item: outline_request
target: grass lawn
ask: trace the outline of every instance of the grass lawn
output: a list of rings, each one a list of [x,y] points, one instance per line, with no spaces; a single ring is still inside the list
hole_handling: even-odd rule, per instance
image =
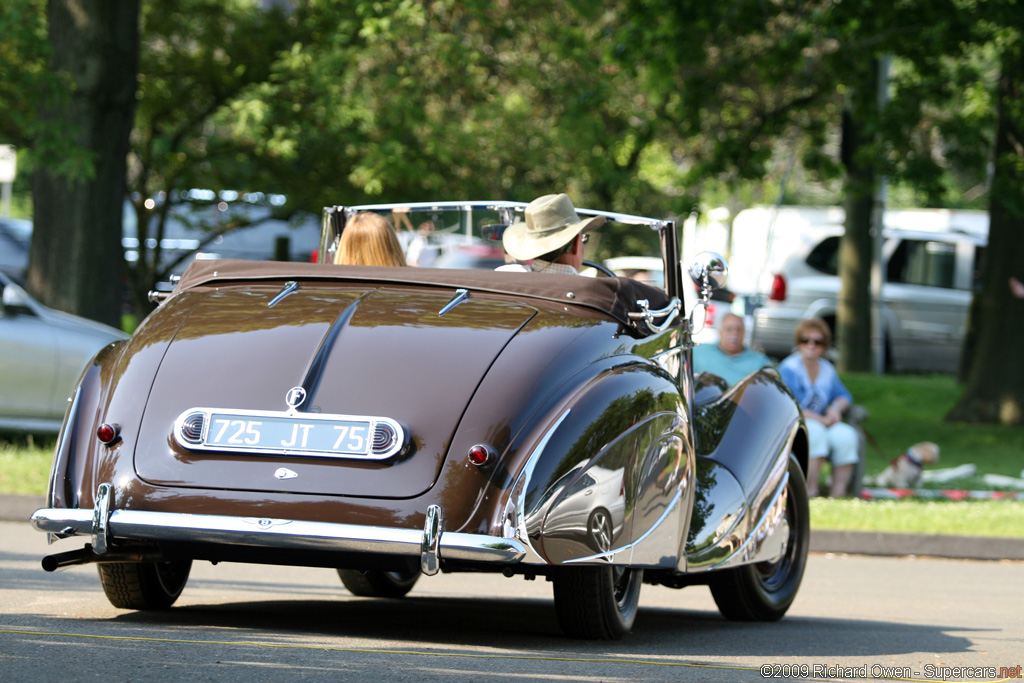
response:
[[[933,441],[940,446],[941,454],[937,467],[950,467],[970,463],[976,465],[978,474],[974,477],[943,485],[942,488],[984,489],[980,474],[991,473],[1019,477],[1024,466],[1024,428],[948,424],[941,421],[961,391],[951,376],[911,375],[877,376],[864,374],[843,376],[856,401],[871,411],[865,427],[878,443],[882,454],[869,447],[866,468],[867,474],[877,474],[898,454],[917,441]],[[811,503],[812,527],[822,529],[901,532],[1024,538],[1024,501],[875,500],[871,501],[814,499]],[[0,493],[45,494],[54,443],[21,437],[7,440],[0,436]]]
[[[1024,501],[996,500],[884,500],[828,499],[816,498],[811,501],[811,526],[815,529],[880,532],[936,534],[963,536],[981,536],[1005,538],[1024,538]]]
[[[1024,466],[1024,428],[993,425],[969,425],[943,422],[943,418],[959,397],[961,388],[950,375],[900,375],[878,376],[866,374],[849,374],[842,377],[857,403],[864,405],[871,412],[864,424],[865,429],[877,441],[882,453],[868,445],[865,473],[869,475],[880,473],[892,459],[918,441],[933,441],[940,447],[940,461],[930,468],[944,468],[973,463],[977,468],[976,477],[941,486],[945,488],[977,489],[986,488],[981,482],[981,475],[987,473],[1021,477]]]
[[[0,437],[0,493],[29,494],[45,495],[52,458],[53,440],[41,440],[28,437],[7,437]]]

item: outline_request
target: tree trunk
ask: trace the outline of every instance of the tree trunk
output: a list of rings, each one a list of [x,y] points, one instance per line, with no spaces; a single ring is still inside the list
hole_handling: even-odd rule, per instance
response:
[[[844,189],[845,231],[840,241],[838,269],[840,284],[835,331],[840,371],[870,371],[872,365],[871,275],[872,255],[872,238],[871,231],[877,180],[873,165],[866,159],[862,149],[872,141],[866,123],[873,118],[877,110],[877,69],[872,69],[863,75],[863,83],[852,92],[843,115],[841,156],[845,168]]]
[[[27,283],[29,290],[47,305],[120,327],[123,252],[121,245],[126,163],[134,111],[139,39],[139,0],[49,0],[47,7],[53,71],[69,76],[71,90],[64,102],[40,112],[43,119],[67,130],[67,145],[84,149],[91,154],[93,173],[87,178],[70,176],[53,167],[38,168],[33,176],[34,227]]]
[[[967,377],[963,393],[958,402],[946,417],[948,421],[1024,424],[1024,360],[1019,341],[1024,335],[1024,298],[1019,298],[1011,292],[1010,282],[1013,277],[1024,281],[1024,51],[1017,45],[1007,49],[1001,60],[1001,74],[997,95],[997,130],[994,171],[990,201],[990,229],[982,276],[982,289],[975,296],[970,327],[974,335],[971,351],[967,356]]]

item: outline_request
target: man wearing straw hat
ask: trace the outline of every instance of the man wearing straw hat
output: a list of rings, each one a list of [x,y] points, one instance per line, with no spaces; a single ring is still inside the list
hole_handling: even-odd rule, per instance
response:
[[[597,216],[581,220],[567,194],[562,193],[542,196],[531,202],[525,210],[525,221],[511,224],[505,231],[502,238],[505,251],[519,261],[533,261],[528,265],[512,264],[501,267],[497,270],[555,273],[576,275],[582,265],[587,237],[585,233],[603,224],[606,217]]]

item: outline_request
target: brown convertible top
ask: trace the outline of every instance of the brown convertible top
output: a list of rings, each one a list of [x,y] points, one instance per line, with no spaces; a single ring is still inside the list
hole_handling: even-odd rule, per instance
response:
[[[196,260],[188,267],[175,291],[179,292],[198,287],[242,282],[295,280],[300,283],[322,281],[410,284],[522,296],[584,307],[602,312],[634,331],[639,331],[627,313],[639,310],[636,301],[647,298],[651,309],[665,308],[670,300],[662,290],[626,277],[592,277],[524,272],[502,272],[487,270],[463,270],[405,267],[347,266],[294,262],[226,260]]]

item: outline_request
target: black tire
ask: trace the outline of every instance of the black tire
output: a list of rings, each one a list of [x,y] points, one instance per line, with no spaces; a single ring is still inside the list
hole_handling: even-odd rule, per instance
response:
[[[156,563],[106,563],[97,565],[101,585],[108,600],[115,607],[123,609],[144,610],[159,610],[169,608],[177,599],[186,585],[192,564],[191,560]]]
[[[590,514],[588,519],[587,532],[588,541],[593,549],[597,552],[607,552],[611,547],[613,531],[613,524],[610,512],[603,508],[598,508]]]
[[[413,587],[421,575],[418,570],[388,571],[371,570],[365,571],[345,569],[338,569],[337,571],[345,588],[354,595],[363,597],[396,598],[404,597]]]
[[[778,560],[745,565],[715,573],[710,579],[710,586],[713,597],[722,615],[733,621],[776,621],[784,615],[796,597],[805,570],[810,534],[808,497],[803,472],[794,457],[790,456],[788,471],[787,499],[785,512],[789,526],[789,536],[784,553]]]
[[[592,567],[564,568],[553,576],[555,606],[559,622],[566,635],[577,638],[611,640],[620,639],[631,630],[636,617],[644,570],[605,566],[607,567]]]

